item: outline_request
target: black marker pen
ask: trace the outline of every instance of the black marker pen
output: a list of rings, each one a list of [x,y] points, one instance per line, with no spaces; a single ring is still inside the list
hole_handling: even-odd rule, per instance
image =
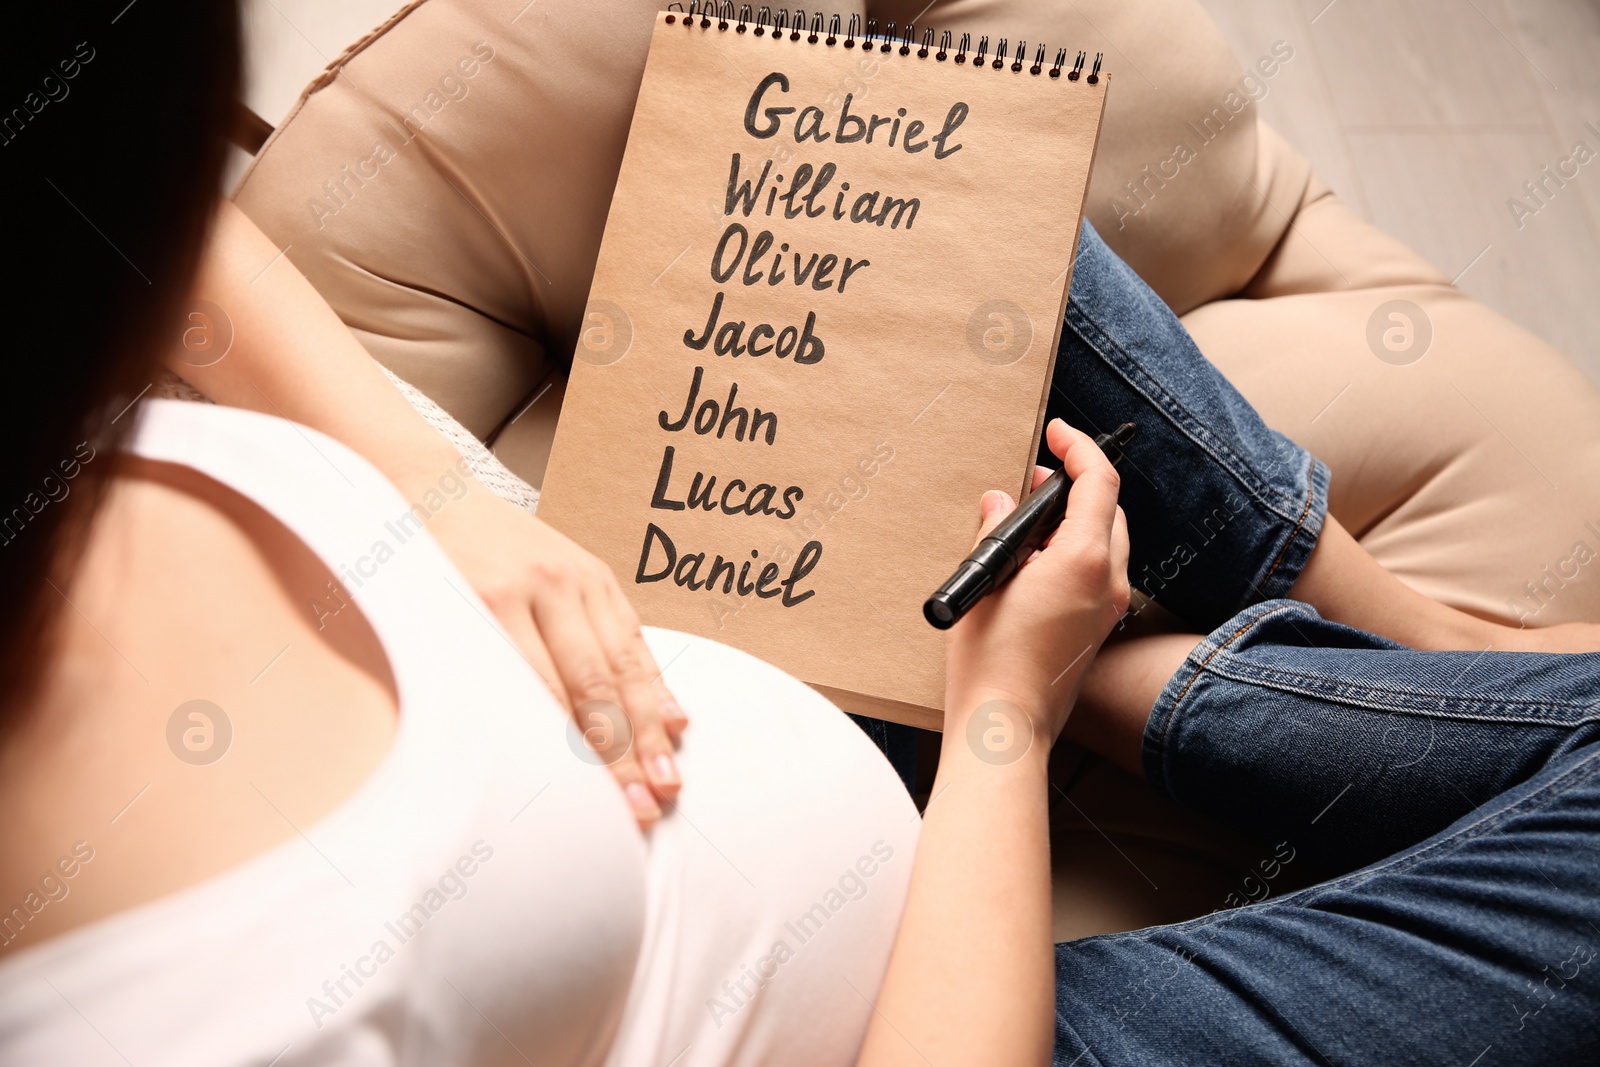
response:
[[[1064,518],[1071,481],[1063,469],[1057,469],[985,538],[971,552],[953,574],[924,604],[924,616],[936,629],[949,629],[978,601],[1010,580],[1020,565],[1051,536]],[[1115,466],[1122,459],[1124,446],[1133,438],[1136,428],[1130,421],[1094,440]]]

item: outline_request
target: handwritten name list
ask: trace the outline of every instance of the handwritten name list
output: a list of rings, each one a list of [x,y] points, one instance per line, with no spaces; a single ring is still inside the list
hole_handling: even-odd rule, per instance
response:
[[[785,175],[769,157],[756,168],[741,151],[732,154],[721,204],[727,223],[710,255],[706,283],[710,308],[704,320],[682,331],[685,349],[728,359],[769,359],[789,362],[799,375],[831,354],[824,335],[829,303],[850,300],[850,281],[873,266],[871,259],[849,253],[847,225],[911,232],[923,206],[915,191],[856,188],[836,161],[799,162]],[[933,165],[962,151],[959,133],[971,110],[966,102],[954,101],[936,122],[913,117],[901,106],[885,114],[853,108],[854,94],[846,93],[836,115],[813,103],[790,102],[790,77],[775,70],[756,83],[743,112],[742,128],[754,144],[784,137],[799,145],[859,145],[926,158]],[[784,608],[798,607],[817,593],[807,580],[822,563],[825,549],[820,539],[807,539],[791,560],[764,560],[756,547],[743,559],[679,546],[665,514],[647,522],[633,582],[641,585],[668,581],[687,592],[776,600]],[[664,513],[691,511],[794,520],[807,493],[803,485],[778,485],[716,471],[675,469],[677,447],[665,443],[649,508]],[[724,396],[703,396],[704,366],[695,365],[689,378],[682,410],[659,410],[655,422],[667,434],[692,434],[727,442],[731,448],[775,446],[785,426],[778,412],[741,400],[737,379]],[[814,305],[798,323],[753,322],[743,316],[741,292],[756,287],[803,289]]]

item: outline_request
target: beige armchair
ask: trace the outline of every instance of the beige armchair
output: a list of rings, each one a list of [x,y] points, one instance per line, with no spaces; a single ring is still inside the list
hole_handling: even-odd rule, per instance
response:
[[[1550,346],[1454,289],[1433,266],[1344,207],[1312,174],[1306,161],[1256,118],[1252,97],[1288,58],[1275,52],[1242,69],[1202,10],[1190,0],[972,0],[939,4],[929,24],[1104,52],[1113,81],[1088,212],[1101,234],[1183,318],[1202,350],[1274,424],[1330,464],[1333,512],[1389,570],[1432,597],[1471,612],[1529,626],[1600,616],[1600,390]],[[656,3],[630,0],[559,6],[514,0],[429,0],[412,4],[334,61],[270,138],[237,191],[237,200],[324,294],[379,361],[434,401],[531,485],[539,484],[561,396],[563,359],[572,349],[626,136]],[[1269,845],[1240,841],[1087,755],[1066,752],[1056,815],[1058,935],[1063,938],[1181,919],[1222,907]],[[887,22],[920,17],[921,0],[836,5]]]

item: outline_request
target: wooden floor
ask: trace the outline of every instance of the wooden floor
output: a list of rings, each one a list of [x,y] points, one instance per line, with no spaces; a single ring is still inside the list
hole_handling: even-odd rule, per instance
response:
[[[1295,56],[1269,84],[1260,113],[1309,158],[1319,174],[1354,208],[1428,257],[1468,292],[1554,344],[1600,382],[1600,0],[1270,0],[1200,0],[1246,64],[1284,40]],[[272,124],[282,119],[303,85],[346,46],[392,13],[398,0],[246,0],[247,100]],[[1559,174],[1579,141],[1597,154],[1586,166],[1566,163],[1567,179]],[[1543,182],[1536,200],[1524,186]]]
[[[1200,0],[1245,63],[1286,40],[1296,55],[1270,83],[1260,114],[1311,160],[1316,171],[1355,209],[1429,258],[1467,292],[1554,344],[1600,382],[1600,0]],[[1566,163],[1567,178],[1559,175],[1578,141],[1595,154],[1588,164]],[[1542,183],[1538,200],[1523,185]]]

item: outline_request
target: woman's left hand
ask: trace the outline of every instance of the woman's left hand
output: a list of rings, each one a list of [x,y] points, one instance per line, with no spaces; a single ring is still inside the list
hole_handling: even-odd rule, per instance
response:
[[[680,788],[672,749],[687,720],[668,692],[642,636],[639,620],[607,567],[562,535],[468,476],[466,491],[430,513],[427,526],[551,690],[575,717],[586,740],[609,765],[642,826],[659,819],[662,804]],[[170,368],[215,401],[298,421],[339,440],[370,460],[412,502],[440,489],[440,471],[461,471],[459,453],[411,405],[292,262],[238,207],[223,199],[192,295],[221,309],[233,340],[223,355],[191,362],[192,352],[181,346],[168,353]]]

